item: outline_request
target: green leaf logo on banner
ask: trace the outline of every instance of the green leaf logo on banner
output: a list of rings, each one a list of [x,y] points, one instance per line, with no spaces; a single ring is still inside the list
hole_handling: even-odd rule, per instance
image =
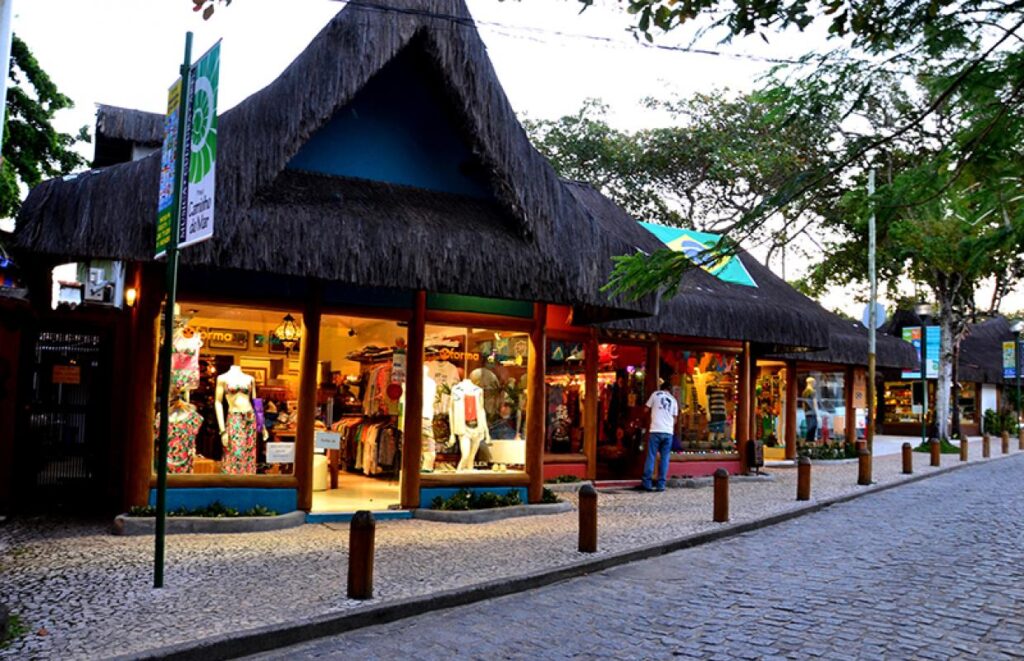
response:
[[[198,185],[210,171],[214,163],[217,143],[217,124],[216,107],[219,72],[219,48],[215,48],[198,63],[193,96],[190,139],[191,155],[189,166],[189,183]]]

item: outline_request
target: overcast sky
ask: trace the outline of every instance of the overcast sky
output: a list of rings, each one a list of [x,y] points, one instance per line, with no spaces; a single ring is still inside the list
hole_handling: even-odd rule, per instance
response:
[[[221,113],[272,81],[298,54],[344,4],[331,0],[236,0],[228,7],[218,6],[210,22],[192,12],[192,0],[152,0],[128,2],[109,0],[14,0],[14,27],[62,91],[76,103],[76,109],[60,113],[58,127],[71,133],[84,124],[92,128],[97,102],[162,113],[166,105],[166,90],[177,75],[186,30],[193,30],[196,57],[222,37],[219,109]],[[791,58],[824,44],[822,33],[776,35],[767,45],[759,38],[740,39],[730,44],[718,44],[719,35],[705,35],[695,42],[693,29],[658,38],[659,46],[695,46],[722,52],[718,56],[646,47],[636,42],[626,29],[631,19],[616,0],[599,0],[581,15],[577,0],[467,0],[501,81],[517,113],[534,118],[554,118],[577,110],[585,98],[601,98],[612,107],[611,121],[620,128],[633,129],[662,124],[667,118],[640,107],[639,101],[646,96],[686,95],[721,87],[743,92],[771,65],[762,58]],[[823,302],[830,308],[840,307],[859,318],[861,305],[849,303],[849,293],[833,292]],[[791,278],[803,270],[790,258],[786,275]],[[91,160],[91,146],[85,146],[82,153]]]

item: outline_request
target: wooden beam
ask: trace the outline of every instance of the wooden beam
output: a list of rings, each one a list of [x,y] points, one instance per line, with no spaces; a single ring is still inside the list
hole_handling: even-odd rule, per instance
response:
[[[785,417],[785,447],[787,459],[797,459],[797,428],[796,418],[798,394],[797,367],[796,361],[786,361],[786,392],[784,413]]]
[[[543,488],[543,458],[545,427],[545,385],[544,380],[546,359],[545,334],[547,305],[539,303],[535,303],[533,323],[530,333],[530,343],[527,375],[528,389],[528,402],[526,426],[526,471],[529,476],[529,485],[528,494],[530,503],[537,503],[541,500]]]
[[[297,509],[309,512],[312,506],[312,469],[314,445],[313,441],[319,371],[318,367],[322,301],[322,286],[319,282],[311,281],[302,316],[302,331],[300,349],[299,391],[297,409],[294,474],[298,484],[298,494]]]
[[[155,485],[154,460],[154,431],[155,405],[157,393],[160,313],[164,298],[162,269],[136,265],[132,284],[137,290],[136,304],[131,312],[131,329],[128,350],[132,358],[128,378],[131,389],[129,394],[128,415],[130,419],[127,435],[124,498],[124,508],[148,505],[150,488]]]
[[[401,506],[405,509],[419,508],[420,504],[423,410],[423,376],[425,329],[426,291],[420,290],[415,293],[413,312],[408,327],[406,366],[405,414],[400,495]]]
[[[245,475],[210,473],[208,474],[176,474],[168,475],[168,488],[290,488],[297,489],[300,485],[295,475]],[[156,478],[154,474],[148,483],[148,487],[155,488],[156,484]]]
[[[584,435],[583,452],[587,462],[586,475],[587,479],[596,480],[597,464],[597,445],[599,421],[598,416],[598,400],[599,396],[598,381],[598,345],[596,338],[592,336],[585,345],[585,378],[584,419]]]
[[[426,321],[431,324],[446,325],[460,327],[489,328],[499,328],[503,330],[513,331],[528,332],[534,327],[535,321],[527,318],[457,311],[437,310],[426,310]]]

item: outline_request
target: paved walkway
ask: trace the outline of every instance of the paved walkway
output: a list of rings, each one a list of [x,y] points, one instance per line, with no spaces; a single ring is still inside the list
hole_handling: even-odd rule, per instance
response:
[[[1024,533],[1024,490],[1020,489],[1024,456],[1011,461],[990,463],[843,504],[769,528],[540,589],[327,638],[258,657],[262,659],[566,659],[570,658],[653,659],[679,656],[706,659],[811,658],[849,659],[1007,659],[1024,657],[1024,570],[1020,569]]]
[[[11,520],[0,528],[0,594],[31,632],[0,652],[0,657],[95,658],[127,653],[324,614],[348,612],[385,602],[581,562],[576,550],[576,513],[464,526],[415,520],[378,523],[375,585],[378,597],[369,603],[346,600],[347,526],[342,524],[307,525],[290,531],[236,535],[184,535],[168,537],[166,589],[152,590],[152,538],[124,538],[107,535],[105,523]],[[710,523],[712,489],[671,489],[662,494],[604,493],[600,500],[600,554],[618,552],[715,529],[721,525]],[[806,506],[794,501],[796,470],[773,468],[774,481],[732,484],[732,521],[747,522]],[[823,499],[858,491],[855,463],[815,466],[813,497]],[[876,457],[874,477],[880,484],[902,480],[898,456]],[[762,558],[764,571],[751,573],[751,580],[762,580],[782,558],[769,549]],[[980,460],[980,442],[971,445],[972,462]],[[943,466],[958,464],[956,455],[944,455]],[[917,465],[926,463],[925,455],[916,454]],[[919,474],[935,470],[920,466]]]

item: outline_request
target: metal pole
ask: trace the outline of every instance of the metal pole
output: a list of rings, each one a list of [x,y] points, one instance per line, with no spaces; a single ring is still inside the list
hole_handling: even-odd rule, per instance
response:
[[[873,445],[875,421],[876,391],[875,393],[876,373],[877,281],[876,272],[876,219],[872,202],[868,228],[868,274],[870,291],[869,302],[869,320],[868,337],[869,335],[867,397],[866,444],[868,452],[873,452]],[[868,193],[870,199],[875,194],[875,171],[872,167],[868,174]]]
[[[163,341],[159,358],[160,400],[160,420],[157,467],[156,520],[154,566],[154,588],[162,588],[164,581],[164,562],[166,511],[166,501],[170,382],[170,369],[173,335],[174,310],[176,302],[177,275],[179,258],[178,242],[179,237],[181,202],[180,198],[183,156],[189,134],[190,122],[186,115],[188,106],[191,53],[193,32],[186,32],[184,59],[180,72],[182,82],[178,115],[178,126],[174,182],[174,204],[169,241],[166,251],[167,263],[165,287],[167,294],[164,312]]]
[[[922,434],[922,444],[927,443],[926,424],[926,417],[928,405],[926,371],[926,361],[925,359],[927,347],[926,342],[926,325],[924,319],[922,319],[921,336],[920,367],[920,375],[922,387],[922,410],[921,414]]]
[[[1016,410],[1018,418],[1018,429],[1020,428],[1021,410],[1021,377],[1020,373],[1021,369],[1020,352],[1020,332],[1014,333],[1015,339],[1014,349],[1016,392]]]
[[[0,146],[2,146],[6,121],[7,91],[13,36],[12,25],[12,10],[13,0],[0,0],[0,62],[3,62],[0,78],[0,97],[5,101],[0,111]]]

